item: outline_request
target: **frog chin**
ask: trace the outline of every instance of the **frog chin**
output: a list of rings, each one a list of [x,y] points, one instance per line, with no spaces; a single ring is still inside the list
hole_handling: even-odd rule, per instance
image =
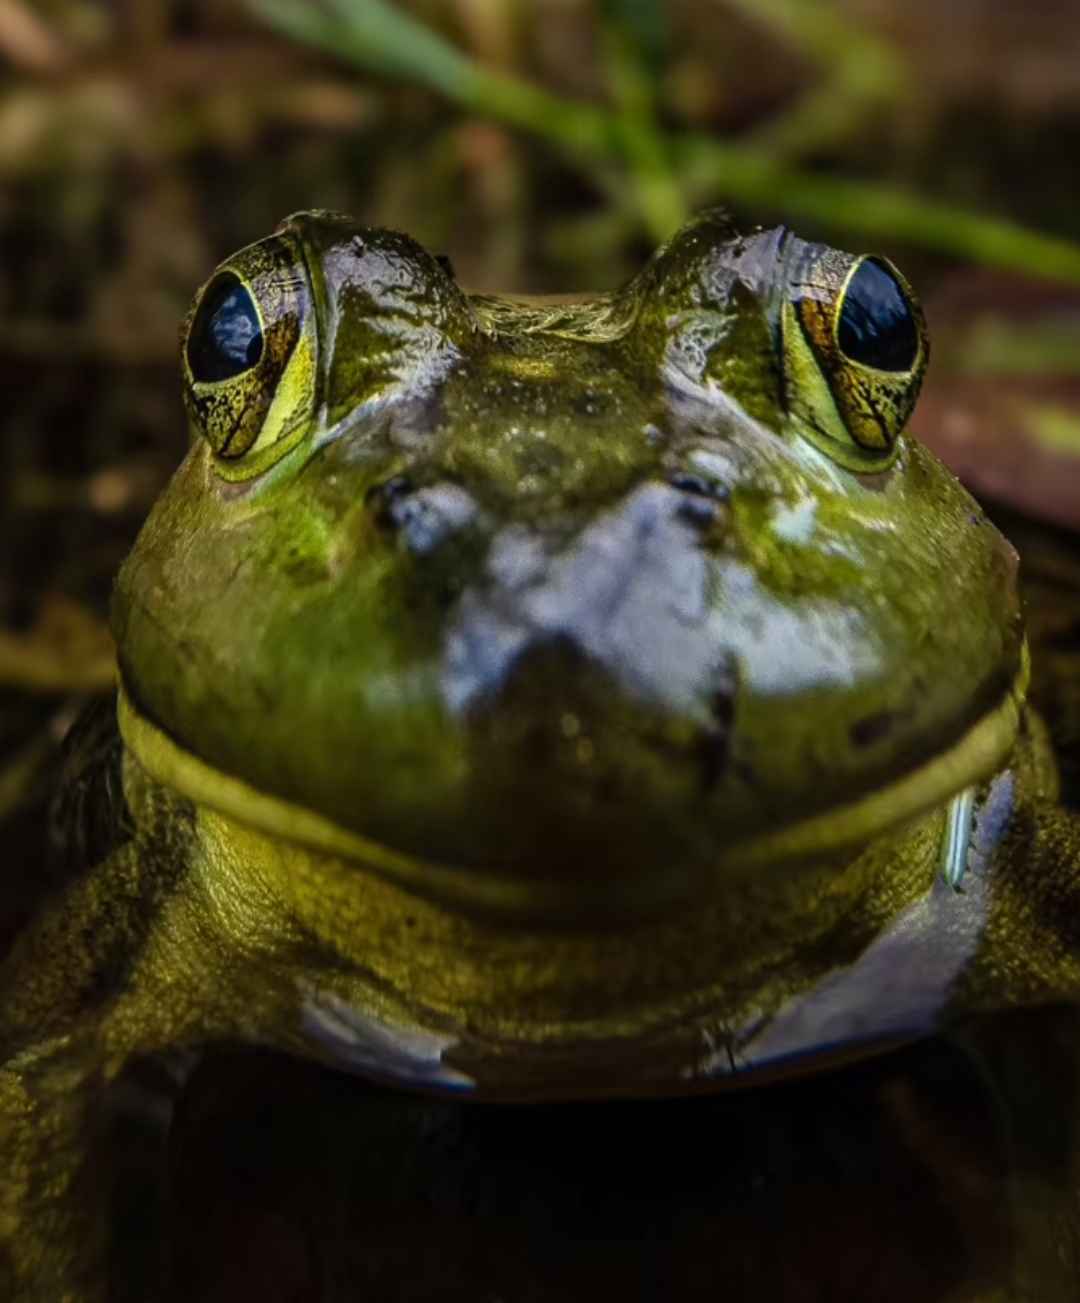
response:
[[[118,705],[118,723],[126,747],[149,776],[192,801],[197,807],[215,811],[271,836],[356,863],[404,889],[454,906],[565,923],[569,897],[579,919],[648,912],[691,896],[702,875],[696,871],[680,873],[667,863],[663,874],[639,873],[620,885],[617,911],[613,910],[610,878],[592,884],[582,879],[569,888],[565,875],[544,879],[433,861],[362,836],[316,811],[262,791],[236,775],[223,773],[187,750],[141,713],[121,684]],[[751,873],[785,864],[841,857],[923,813],[941,806],[1002,769],[1017,740],[1029,672],[1026,643],[1016,678],[1004,696],[945,751],[872,792],[846,804],[734,843],[720,843],[707,873],[714,885],[719,875]]]

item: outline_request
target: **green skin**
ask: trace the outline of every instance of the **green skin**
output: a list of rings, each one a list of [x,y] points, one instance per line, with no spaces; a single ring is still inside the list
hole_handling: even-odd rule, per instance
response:
[[[117,582],[113,615],[121,669],[122,805],[105,852],[52,899],[0,969],[0,1295],[24,1303],[88,1303],[108,1296],[101,1179],[108,1087],[134,1057],[232,1040],[261,1043],[407,1087],[512,1099],[682,1093],[819,1066],[943,1028],[970,1012],[1075,998],[1080,982],[1072,939],[1080,830],[1057,805],[1053,755],[1024,699],[1026,662],[1012,550],[950,473],[903,432],[928,356],[919,308],[902,280],[916,340],[903,370],[874,370],[843,354],[838,323],[860,260],[774,230],[739,238],[713,213],[681,231],[622,292],[564,303],[468,298],[441,264],[407,238],[317,212],[297,216],[215,272],[244,286],[259,313],[263,345],[237,374],[210,380],[200,349],[210,308],[192,310],[182,358],[193,446],[151,515]],[[977,812],[962,894],[939,877],[950,801],[974,787]]]

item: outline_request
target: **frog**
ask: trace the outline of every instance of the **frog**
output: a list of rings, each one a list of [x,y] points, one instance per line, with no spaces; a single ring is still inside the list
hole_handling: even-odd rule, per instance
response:
[[[997,1011],[1075,1001],[1080,985],[1076,932],[1080,821],[1062,802],[1047,730],[1026,699],[1030,671],[1013,549],[952,474],[906,431],[930,353],[916,292],[887,257],[846,253],[775,227],[741,234],[722,212],[704,212],[670,238],[621,290],[555,299],[466,293],[448,264],[405,235],[314,209],[224,260],[197,294],[181,333],[180,366],[191,444],[119,572],[112,603],[119,683],[68,819],[83,859],[18,937],[0,970],[0,1283],[16,1303],[100,1303],[110,1297],[108,1111],[132,1064],[162,1058],[177,1092],[199,1053],[218,1044],[255,1044],[407,1092],[509,1103],[703,1095],[827,1068]]]

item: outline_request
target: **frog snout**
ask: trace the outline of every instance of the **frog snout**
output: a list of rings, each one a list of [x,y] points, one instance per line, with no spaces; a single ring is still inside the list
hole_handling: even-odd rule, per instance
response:
[[[444,649],[443,694],[450,709],[464,720],[485,753],[497,754],[500,763],[550,766],[581,781],[660,762],[684,770],[680,779],[699,791],[722,767],[737,681],[729,658],[718,640],[708,598],[708,560],[694,513],[687,513],[682,488],[649,481],[559,546],[520,526],[508,527],[493,537],[481,576],[462,593],[449,625]]]
[[[640,696],[620,682],[615,668],[598,659],[565,633],[531,643],[514,661],[497,688],[473,706],[467,716],[474,761],[498,785],[516,786],[521,778],[542,786],[560,804],[571,794],[571,804],[597,802],[627,808],[641,803],[645,794],[675,787],[692,800],[709,793],[726,769],[737,682],[734,675],[720,671],[714,679],[707,711],[672,711],[669,703]]]

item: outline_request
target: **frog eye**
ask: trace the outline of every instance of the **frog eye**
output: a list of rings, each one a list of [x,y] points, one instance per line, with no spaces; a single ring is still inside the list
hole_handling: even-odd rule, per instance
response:
[[[837,343],[844,356],[866,367],[889,372],[909,372],[918,356],[919,342],[913,312],[896,279],[878,261],[868,258],[859,264],[849,280],[842,299],[837,331]]]
[[[202,297],[189,334],[187,344],[187,357],[193,379],[198,382],[214,382],[232,378],[257,364],[263,351],[263,331],[257,308],[248,291],[230,272],[218,277]]]
[[[277,236],[241,251],[219,269],[198,296],[181,336],[185,400],[194,429],[213,449],[215,468],[224,479],[243,480],[260,473],[281,458],[309,430],[315,402],[316,344],[314,318],[303,260],[288,239]]]
[[[925,326],[917,300],[898,270],[882,257],[856,257],[817,245],[805,245],[788,280],[789,289],[781,313],[785,405],[801,433],[840,464],[857,471],[885,470],[897,453],[899,436],[915,404],[929,352]]]

